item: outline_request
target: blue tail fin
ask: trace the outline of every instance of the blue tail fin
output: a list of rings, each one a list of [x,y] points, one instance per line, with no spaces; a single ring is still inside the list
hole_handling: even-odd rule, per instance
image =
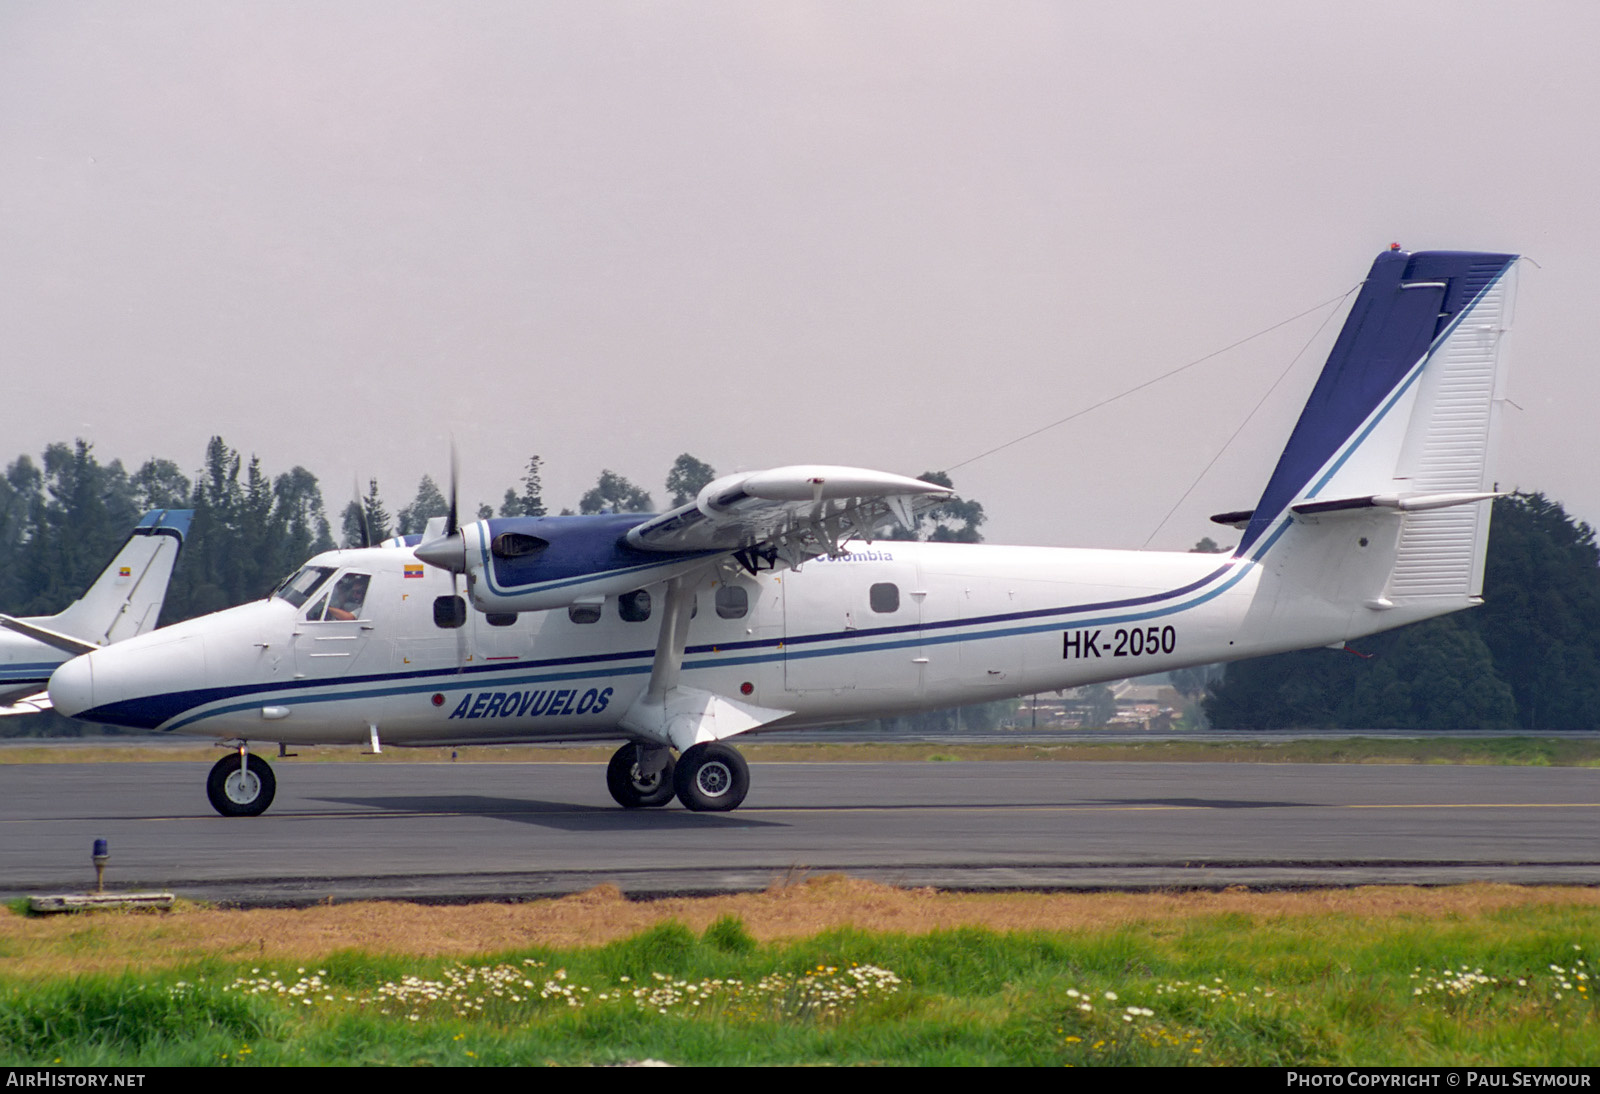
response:
[[[1508,275],[1517,255],[1448,251],[1408,253],[1392,250],[1378,255],[1259,502],[1250,516],[1236,556],[1259,558],[1292,519],[1291,509],[1331,508],[1383,499],[1419,500],[1418,508],[1463,504],[1459,495],[1442,492],[1484,490],[1490,426],[1498,376],[1498,348],[1509,308]]]

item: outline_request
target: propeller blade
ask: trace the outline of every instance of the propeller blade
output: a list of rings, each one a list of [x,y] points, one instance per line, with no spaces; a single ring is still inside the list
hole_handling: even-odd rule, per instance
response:
[[[442,536],[421,543],[413,552],[419,560],[452,573],[452,592],[459,595],[455,576],[466,571],[465,539],[460,529],[458,509],[459,464],[455,442],[452,437],[450,445],[450,462],[448,508]]]
[[[458,461],[456,445],[452,437],[450,448],[450,472],[448,501],[449,505],[445,533],[447,537],[457,532],[459,528],[458,513]]]
[[[353,486],[354,504],[357,510],[360,535],[359,547],[368,548],[372,546],[372,535],[365,500],[360,488],[359,475],[354,475],[352,482]]]

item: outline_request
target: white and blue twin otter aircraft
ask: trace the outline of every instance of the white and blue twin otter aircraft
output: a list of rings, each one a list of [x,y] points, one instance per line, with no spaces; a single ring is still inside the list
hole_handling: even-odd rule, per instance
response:
[[[0,692],[0,716],[50,710],[46,689],[52,673],[68,659],[155,629],[173,569],[179,555],[193,514],[188,510],[154,510],[144,514],[120,549],[85,594],[55,616],[18,618],[0,614]]]
[[[733,810],[749,789],[748,767],[728,739],[754,729],[813,727],[1009,697],[1186,666],[1332,644],[1478,604],[1491,501],[1490,440],[1500,394],[1499,351],[1509,313],[1512,254],[1390,251],[1378,256],[1256,508],[1214,518],[1243,532],[1232,555],[872,541],[890,519],[909,525],[947,492],[915,479],[852,468],[808,466],[726,476],[668,514],[488,519],[457,528],[452,518],[412,551],[378,548],[320,554],[263,601],[173,626],[75,659],[56,671],[49,688],[57,710],[97,723],[214,737],[238,745],[211,770],[208,797],[223,815],[259,815],[274,797],[275,777],[247,742],[443,745],[525,741],[624,740],[608,767],[608,788],[622,806]]]

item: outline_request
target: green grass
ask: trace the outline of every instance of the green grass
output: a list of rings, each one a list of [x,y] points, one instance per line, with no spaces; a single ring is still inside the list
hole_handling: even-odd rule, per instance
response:
[[[842,930],[787,944],[758,945],[737,917],[718,919],[701,936],[674,922],[607,946],[562,951],[524,950],[462,962],[340,952],[305,966],[219,962],[141,975],[0,978],[0,1065],[405,1064],[581,1064],[656,1059],[678,1064],[1243,1065],[1593,1065],[1600,1029],[1588,961],[1600,948],[1600,912],[1569,904],[1445,918],[1213,917],[1107,930],[1004,934],[970,927],[918,937]]]

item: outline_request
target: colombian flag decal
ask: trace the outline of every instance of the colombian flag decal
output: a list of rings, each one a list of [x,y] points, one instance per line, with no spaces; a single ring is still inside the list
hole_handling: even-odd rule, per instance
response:
[[[406,579],[417,578],[421,579],[424,575],[424,566],[417,564],[418,565],[407,564],[404,568],[404,576]]]
[[[131,568],[127,566],[123,566],[119,568],[119,577],[127,577],[131,576]]]

